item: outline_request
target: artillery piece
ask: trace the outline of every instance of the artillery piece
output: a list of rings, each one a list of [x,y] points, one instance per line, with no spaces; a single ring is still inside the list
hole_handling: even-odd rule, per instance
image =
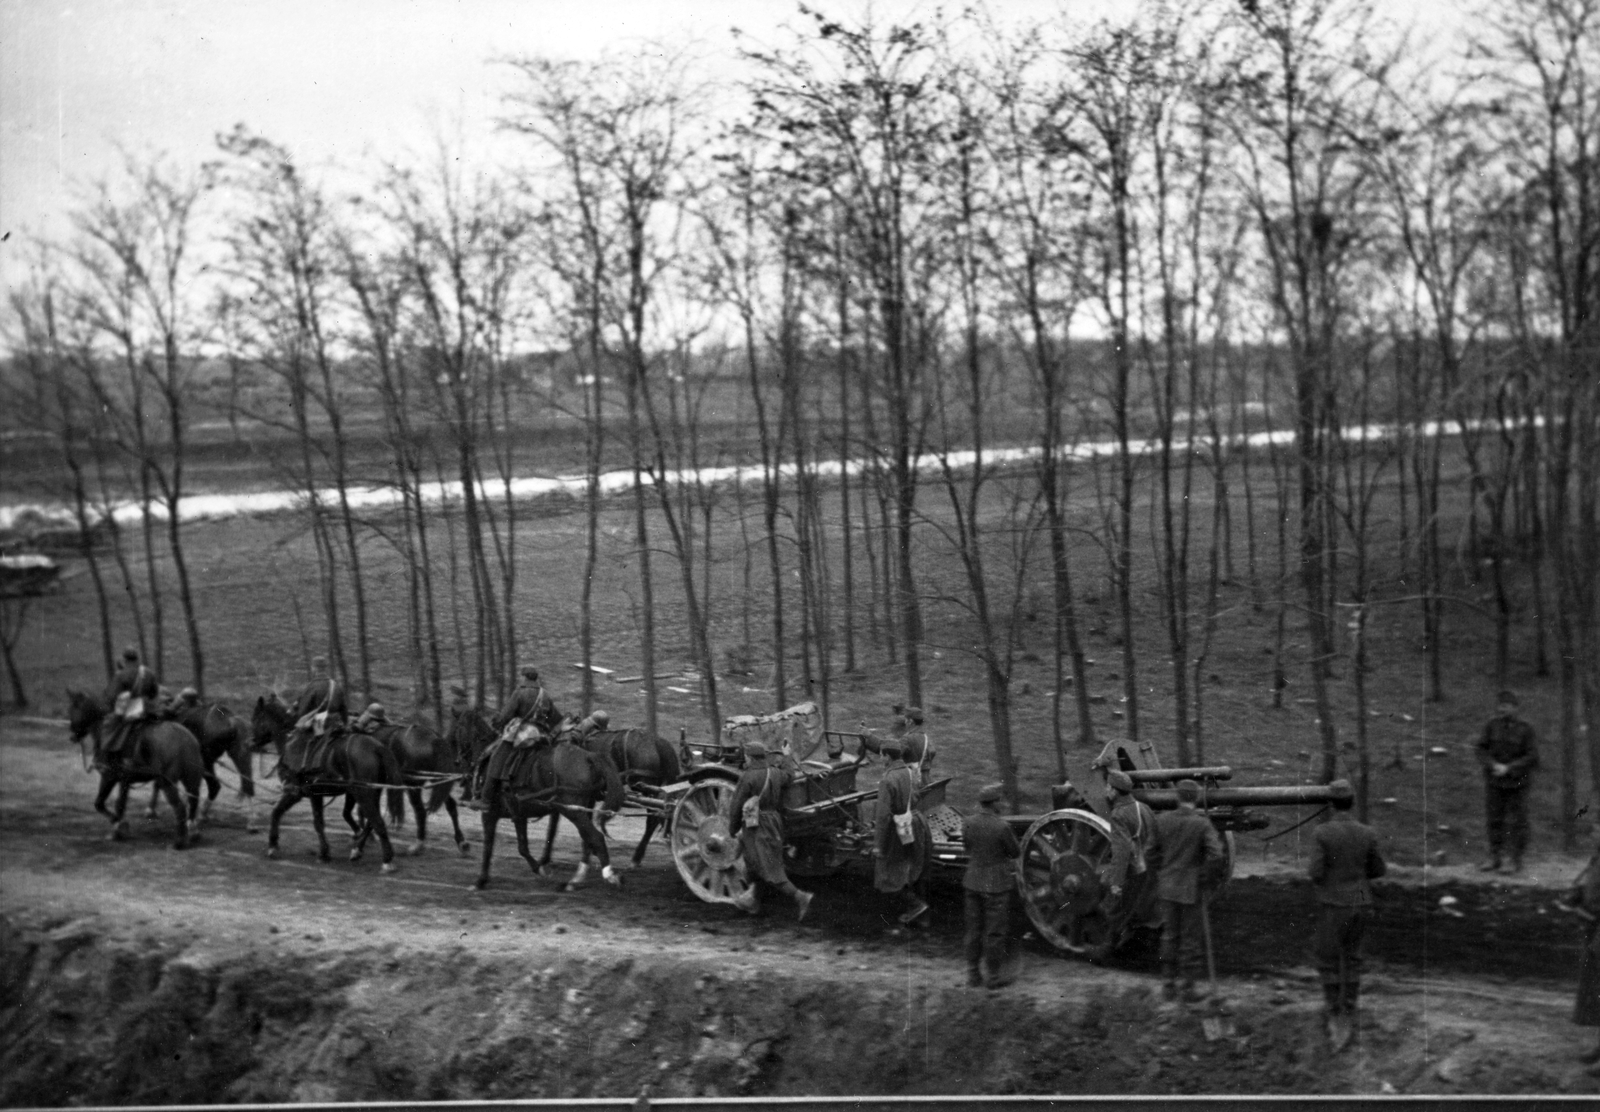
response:
[[[1083,795],[1068,787],[1053,800],[1054,809],[1042,816],[1007,816],[1019,839],[1018,888],[1026,913],[1037,932],[1055,948],[1100,961],[1111,954],[1138,925],[1156,926],[1155,868],[1135,873],[1131,841]],[[1249,808],[1328,804],[1353,793],[1347,781],[1328,784],[1239,787],[1224,784],[1233,777],[1228,766],[1162,769],[1148,745],[1137,750],[1143,766],[1122,745],[1111,743],[1094,763],[1103,800],[1108,771],[1119,767],[1135,782],[1135,797],[1157,812],[1178,807],[1177,791],[1170,785],[1187,778],[1201,784],[1200,808],[1220,831],[1227,853],[1221,883],[1233,874],[1234,831],[1262,829],[1271,818]]]

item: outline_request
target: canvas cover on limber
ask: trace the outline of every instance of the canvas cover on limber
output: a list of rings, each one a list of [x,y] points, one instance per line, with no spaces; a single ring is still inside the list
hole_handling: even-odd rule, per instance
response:
[[[769,715],[743,715],[727,717],[724,722],[722,744],[726,746],[742,746],[754,740],[761,740],[771,751],[787,753],[796,762],[806,760],[820,746],[823,736],[823,719],[817,704],[808,701]]]

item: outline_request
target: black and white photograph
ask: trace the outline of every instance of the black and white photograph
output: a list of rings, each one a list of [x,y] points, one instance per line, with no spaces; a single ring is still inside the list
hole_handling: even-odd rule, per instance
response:
[[[1582,1104],[1600,1098],[1600,0],[359,0],[0,0],[0,1107],[310,1107],[886,1110],[1154,1107],[1194,1102]]]

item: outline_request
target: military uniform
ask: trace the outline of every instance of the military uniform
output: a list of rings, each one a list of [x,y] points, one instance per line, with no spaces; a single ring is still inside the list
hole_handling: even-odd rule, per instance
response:
[[[341,724],[348,720],[348,707],[345,688],[327,672],[326,662],[319,658],[313,663],[313,670],[322,674],[315,675],[302,688],[296,700],[294,714],[296,723],[302,721],[309,715],[327,713],[330,718]]]
[[[1387,866],[1379,851],[1375,831],[1354,819],[1348,810],[1335,810],[1331,819],[1313,832],[1308,875],[1317,891],[1318,917],[1312,946],[1330,1014],[1348,1014],[1354,1011],[1358,1000],[1362,960],[1361,946],[1372,903],[1371,879],[1383,876]]]
[[[1223,864],[1227,851],[1214,825],[1190,804],[1183,804],[1176,811],[1164,812],[1156,817],[1156,842],[1161,858],[1156,894],[1161,903],[1163,929],[1160,954],[1162,967],[1169,994],[1176,991],[1178,977],[1184,978],[1186,991],[1193,993],[1193,969],[1199,964],[1202,944],[1201,900],[1203,874]]]
[[[784,864],[784,825],[782,815],[783,792],[790,779],[788,771],[767,764],[765,744],[757,742],[746,747],[747,766],[741,774],[732,798],[728,819],[729,833],[739,838],[746,868],[752,881],[771,885],[795,901],[799,918],[804,918],[812,897],[810,893],[802,892],[788,878]],[[744,822],[745,802],[753,797],[759,801],[759,815],[754,827]],[[753,914],[760,907],[754,883],[741,907]]]
[[[508,725],[514,721],[534,723],[548,719],[554,712],[553,703],[537,680],[524,680],[514,691],[510,700],[494,718],[491,723],[497,733],[503,732]]]
[[[124,652],[121,664],[114,674],[108,689],[107,698],[115,722],[110,737],[103,746],[102,757],[114,763],[118,761],[135,724],[154,709],[160,696],[160,685],[154,671],[141,662],[136,651],[130,649]]]
[[[969,858],[963,878],[965,936],[964,941],[969,987],[984,984],[997,988],[1004,984],[1003,969],[1008,933],[1011,894],[1015,886],[1014,862],[1021,852],[1015,833],[998,813],[986,806],[963,820],[962,840]],[[992,785],[980,793],[980,804],[992,805],[1002,797],[1000,786]]]
[[[879,782],[875,821],[875,888],[884,893],[904,892],[908,908],[900,917],[902,923],[909,925],[919,919],[929,908],[916,889],[931,850],[931,839],[925,819],[914,808],[917,791],[911,770],[899,756],[897,743],[887,743],[884,749],[891,755],[891,762]],[[913,843],[902,843],[897,832],[893,816],[908,811],[912,811]]]
[[[1520,869],[1528,838],[1526,795],[1532,773],[1538,766],[1537,741],[1532,727],[1514,714],[1497,714],[1487,723],[1476,750],[1485,778],[1486,828],[1491,858],[1485,868],[1498,868],[1504,849],[1508,849],[1513,870]],[[1495,772],[1496,764],[1504,767],[1504,772]]]

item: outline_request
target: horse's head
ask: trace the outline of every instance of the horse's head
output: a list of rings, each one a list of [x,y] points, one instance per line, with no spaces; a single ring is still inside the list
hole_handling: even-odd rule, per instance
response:
[[[293,712],[273,691],[257,699],[250,721],[251,747],[258,751],[270,746],[282,744],[293,720]]]
[[[69,689],[67,693],[68,699],[68,717],[71,739],[75,743],[81,743],[84,737],[99,724],[106,714],[106,709],[100,701],[93,696],[80,691]]]

